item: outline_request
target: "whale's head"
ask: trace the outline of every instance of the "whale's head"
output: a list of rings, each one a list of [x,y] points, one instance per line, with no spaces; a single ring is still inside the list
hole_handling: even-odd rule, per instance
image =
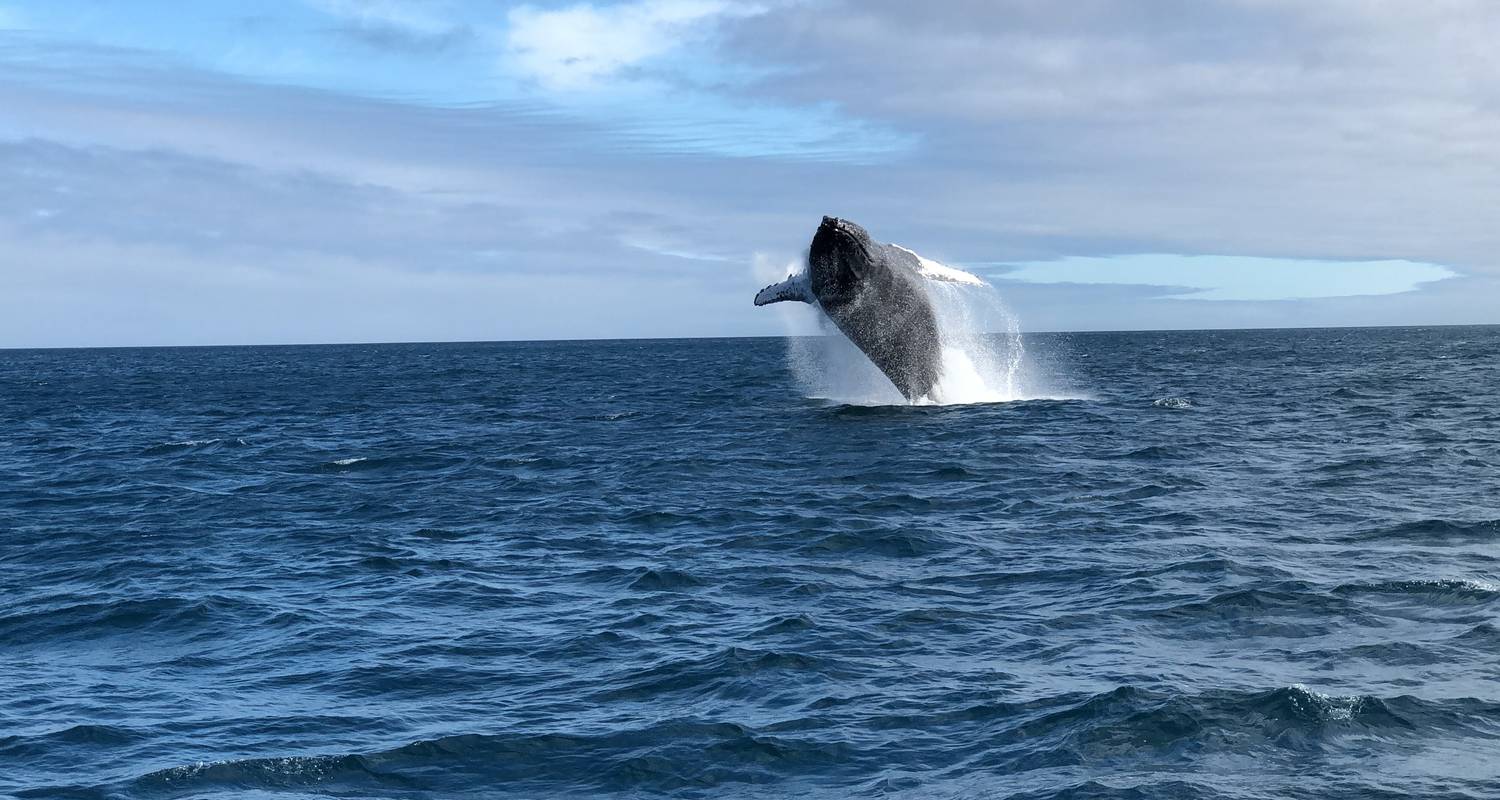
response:
[[[825,216],[810,245],[808,263],[811,288],[820,299],[856,294],[862,281],[868,278],[876,255],[875,245],[864,228],[847,220]]]

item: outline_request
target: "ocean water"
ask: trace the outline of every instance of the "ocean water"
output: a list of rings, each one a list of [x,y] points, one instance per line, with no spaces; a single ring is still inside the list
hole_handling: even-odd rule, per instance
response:
[[[860,406],[807,398],[782,339],[44,351],[0,351],[0,795],[30,798],[730,798],[1491,798],[1500,796],[1500,327],[1027,336],[1027,361],[1066,398],[950,406]]]

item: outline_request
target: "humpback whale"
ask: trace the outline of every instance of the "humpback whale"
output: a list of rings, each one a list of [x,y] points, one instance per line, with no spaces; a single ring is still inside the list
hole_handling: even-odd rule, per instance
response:
[[[914,402],[931,394],[942,373],[942,345],[937,317],[923,281],[934,280],[983,285],[977,276],[930,261],[901,246],[875,242],[864,228],[848,220],[825,216],[808,249],[807,271],[762,289],[755,297],[755,306],[787,301],[805,302],[820,308],[832,323],[869,358],[908,400]]]

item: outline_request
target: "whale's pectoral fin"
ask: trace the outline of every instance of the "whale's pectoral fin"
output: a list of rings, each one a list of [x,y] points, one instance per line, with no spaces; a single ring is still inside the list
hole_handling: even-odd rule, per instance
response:
[[[814,303],[815,299],[812,294],[806,273],[792,276],[781,282],[766,287],[757,294],[754,300],[754,305],[761,306],[773,303],[787,301],[797,301],[809,303]]]

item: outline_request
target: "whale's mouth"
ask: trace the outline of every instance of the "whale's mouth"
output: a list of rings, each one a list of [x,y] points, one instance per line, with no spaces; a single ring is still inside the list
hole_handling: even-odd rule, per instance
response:
[[[872,241],[867,231],[862,227],[850,221],[834,217],[825,216],[822,221],[818,233],[831,237],[841,244],[855,248],[862,252],[868,252]]]
[[[848,220],[825,216],[811,244],[808,261],[815,266],[831,267],[839,271],[850,270],[856,278],[864,272],[864,268],[874,257],[873,240],[864,228]]]

